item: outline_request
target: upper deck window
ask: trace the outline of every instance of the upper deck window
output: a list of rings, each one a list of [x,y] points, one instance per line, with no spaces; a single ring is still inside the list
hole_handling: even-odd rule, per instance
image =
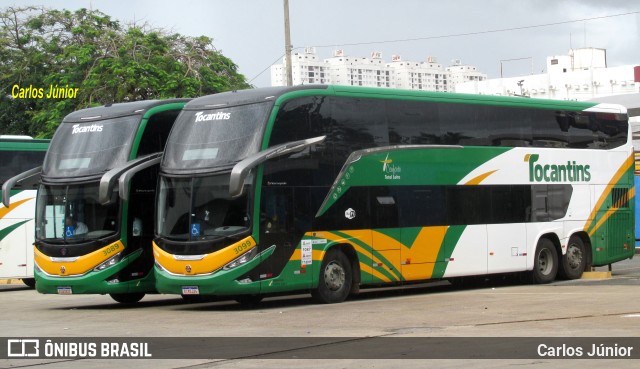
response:
[[[162,165],[165,170],[208,169],[230,165],[245,158],[251,154],[259,151],[264,126],[272,105],[270,102],[212,109],[192,109],[183,111],[177,119],[167,145]]]
[[[57,130],[52,140],[43,165],[43,175],[56,178],[88,176],[103,173],[121,163],[128,161],[131,150],[131,146],[141,119],[139,115],[82,123],[63,123]]]

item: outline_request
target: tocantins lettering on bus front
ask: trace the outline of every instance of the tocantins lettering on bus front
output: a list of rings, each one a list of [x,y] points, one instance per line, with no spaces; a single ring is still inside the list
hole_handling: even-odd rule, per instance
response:
[[[83,133],[98,132],[102,132],[103,128],[103,125],[93,124],[90,126],[81,126],[78,124],[74,124],[72,127],[72,134]]]
[[[389,159],[389,155],[387,152],[386,158],[380,161],[383,165],[382,170],[384,173],[385,179],[390,180],[397,180],[401,179],[400,172],[401,174],[401,166],[393,164],[393,160]]]
[[[590,164],[580,164],[575,161],[566,161],[566,163],[558,164],[544,164],[538,163],[541,155],[535,154],[528,154],[524,156],[524,161],[529,163],[529,182],[589,182],[591,178],[590,168]]]
[[[219,120],[229,120],[231,116],[231,113],[219,112],[214,113],[204,114],[204,112],[199,112],[195,113],[195,122],[201,122]]]

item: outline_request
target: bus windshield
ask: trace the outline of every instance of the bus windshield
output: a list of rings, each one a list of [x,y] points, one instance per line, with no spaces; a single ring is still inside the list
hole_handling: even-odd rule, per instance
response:
[[[246,180],[243,195],[232,199],[229,195],[229,173],[213,176],[190,178],[179,178],[161,177],[157,209],[157,235],[171,240],[182,241],[213,239],[243,234],[250,229],[250,203],[247,199],[247,194],[251,193],[252,180],[251,176]]]
[[[254,104],[205,110],[206,109],[184,110],[178,118],[172,130],[181,134],[172,134],[169,138],[164,155],[162,165],[163,169],[169,172],[173,170],[208,169],[227,166],[231,165],[253,153],[258,152],[262,135],[262,128],[271,108],[271,103],[257,103]]]
[[[64,123],[59,126],[53,138],[43,165],[43,176],[61,178],[73,176],[77,177],[88,176],[103,173],[121,163],[126,162],[129,158],[131,147],[140,119],[139,115],[82,123]]]
[[[36,226],[36,237],[38,241],[73,243],[94,240],[114,235],[118,232],[119,224],[117,220],[119,208],[118,201],[114,201],[109,205],[101,205],[98,200],[98,183],[89,185],[59,186],[41,185],[38,191],[38,198],[36,206],[36,218],[39,222]]]

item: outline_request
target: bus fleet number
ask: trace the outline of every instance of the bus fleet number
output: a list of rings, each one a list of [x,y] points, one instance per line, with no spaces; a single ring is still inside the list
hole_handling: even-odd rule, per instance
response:
[[[251,241],[246,241],[234,248],[235,255],[236,254],[238,254],[244,251],[251,246]]]
[[[114,252],[119,249],[119,245],[117,244],[115,244],[103,250],[103,255],[105,256],[110,254]]]

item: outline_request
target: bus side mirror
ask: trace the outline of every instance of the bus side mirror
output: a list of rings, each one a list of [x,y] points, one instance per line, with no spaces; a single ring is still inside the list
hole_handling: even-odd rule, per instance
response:
[[[238,163],[233,168],[230,176],[229,191],[229,195],[233,198],[241,196],[243,191],[244,181],[252,169],[262,163],[269,159],[288,155],[299,152],[312,145],[320,143],[324,141],[327,136],[320,136],[318,137],[285,143],[251,155]]]
[[[40,182],[41,176],[42,167],[40,166],[27,171],[26,171],[6,180],[2,186],[2,202],[5,207],[10,208],[10,201],[11,191],[14,187],[19,186],[24,188],[36,186]]]

